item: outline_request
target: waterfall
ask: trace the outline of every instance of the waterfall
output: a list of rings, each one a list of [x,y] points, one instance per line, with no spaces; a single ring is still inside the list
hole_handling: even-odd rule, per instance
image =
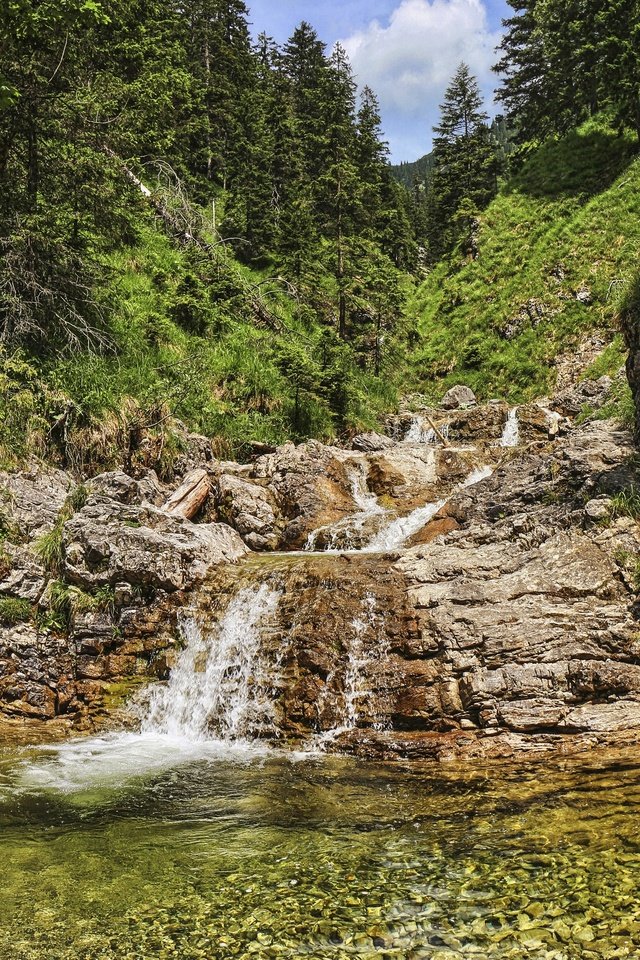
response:
[[[375,596],[368,594],[362,600],[361,613],[351,621],[351,633],[344,641],[346,649],[344,661],[329,675],[321,700],[325,700],[330,696],[336,696],[329,689],[336,676],[342,674],[343,704],[342,713],[336,725],[318,736],[320,748],[335,740],[339,735],[357,729],[363,716],[363,704],[372,694],[375,687],[375,673],[387,663],[390,649],[389,640],[377,612]],[[386,724],[380,719],[367,717],[368,724],[373,719],[373,729],[383,730]]]
[[[308,535],[304,550],[311,552],[320,549],[324,552],[334,552],[357,549],[361,544],[367,528],[373,518],[382,516],[386,513],[385,509],[380,505],[376,496],[368,490],[367,483],[368,469],[366,463],[356,462],[350,476],[352,499],[360,511],[343,518],[334,524],[319,527]]]
[[[421,530],[439,511],[446,503],[447,499],[443,499],[416,509],[406,516],[398,518],[391,523],[374,536],[364,549],[365,552],[385,552],[396,549]]]
[[[265,584],[241,589],[230,603],[218,626],[208,633],[194,620],[186,620],[183,626],[185,645],[166,685],[152,690],[141,732],[189,738],[198,741],[216,738],[226,741],[246,740],[275,733],[271,672],[261,657],[261,634],[264,627],[277,613],[280,595],[277,591]]]
[[[428,504],[418,508],[406,516],[398,518],[384,528],[363,548],[363,552],[385,552],[399,548],[408,540],[422,529],[445,505],[454,494],[460,490],[474,485],[492,475],[493,471],[491,467],[486,466],[474,469],[464,482],[457,487],[450,496],[434,503]]]
[[[423,418],[418,415],[413,415],[410,427],[403,441],[409,444],[435,444],[439,443],[439,439],[433,427],[427,427]],[[441,434],[448,440],[449,438],[449,424],[444,424],[440,429]]]
[[[499,445],[503,447],[515,447],[519,445],[520,439],[520,435],[518,417],[518,411],[516,407],[509,411],[507,419]]]

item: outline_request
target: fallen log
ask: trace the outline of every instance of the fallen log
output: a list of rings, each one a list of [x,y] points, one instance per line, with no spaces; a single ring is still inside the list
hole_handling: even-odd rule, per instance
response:
[[[181,485],[172,495],[162,508],[167,513],[189,519],[193,519],[204,505],[210,493],[211,483],[207,471],[203,469],[196,469],[188,474]]]
[[[448,440],[436,425],[429,415],[425,413],[424,415],[430,426],[434,431],[436,435],[440,440],[444,447],[449,447],[450,443]]]

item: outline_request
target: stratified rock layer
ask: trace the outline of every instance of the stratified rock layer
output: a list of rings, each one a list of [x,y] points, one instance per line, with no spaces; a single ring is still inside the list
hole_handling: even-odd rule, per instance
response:
[[[631,437],[604,420],[572,428],[538,404],[520,410],[521,448],[504,449],[496,442],[510,411],[503,403],[448,413],[454,446],[366,438],[354,451],[318,444],[286,445],[248,465],[207,463],[212,491],[204,522],[194,523],[160,509],[169,493],[151,472],[136,479],[118,471],[92,480],[86,501],[63,525],[61,578],[85,600],[73,608],[68,632],[40,619],[3,626],[0,636],[0,702],[6,715],[47,720],[66,715],[82,725],[109,714],[120,690],[149,678],[167,678],[179,642],[178,613],[187,609],[213,629],[241,585],[268,583],[280,593],[277,621],[263,636],[264,656],[272,665],[274,707],[280,738],[381,757],[479,756],[588,746],[620,736],[640,741],[640,635],[637,596],[640,532],[636,519],[615,508],[611,498],[638,481]],[[327,530],[366,507],[374,493],[381,499],[360,532],[436,501],[443,506],[401,549],[381,555],[358,552],[335,556],[272,552],[304,545],[312,531]],[[7,480],[6,519],[29,533],[51,531],[73,485],[67,477],[24,474]],[[54,579],[29,542],[7,541],[0,593],[46,610]],[[470,472],[487,463],[496,466],[492,476],[472,486],[462,485]]]

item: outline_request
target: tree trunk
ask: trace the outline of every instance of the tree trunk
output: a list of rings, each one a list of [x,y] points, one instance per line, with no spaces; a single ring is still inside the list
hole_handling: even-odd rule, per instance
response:
[[[203,469],[198,469],[189,473],[180,486],[163,506],[163,511],[176,516],[192,519],[197,515],[209,496],[211,484],[207,471]]]

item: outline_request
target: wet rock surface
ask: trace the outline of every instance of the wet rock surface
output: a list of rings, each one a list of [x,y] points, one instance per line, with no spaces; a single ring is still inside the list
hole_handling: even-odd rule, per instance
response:
[[[509,756],[528,751],[563,750],[627,736],[640,738],[640,633],[637,594],[640,530],[636,519],[615,512],[614,499],[637,482],[637,464],[630,436],[605,420],[574,426],[539,403],[519,408],[519,447],[501,447],[510,407],[495,402],[482,407],[436,413],[428,418],[449,428],[443,442],[416,427],[416,415],[401,415],[388,429],[400,439],[365,434],[348,450],[315,442],[281,447],[245,465],[205,462],[213,489],[205,512],[196,524],[160,509],[170,492],[151,471],[135,479],[118,470],[93,479],[84,501],[61,526],[63,565],[54,576],[35,552],[32,532],[53,529],[73,487],[70,477],[25,475],[7,479],[13,498],[7,518],[21,533],[5,543],[5,565],[0,570],[0,596],[31,603],[34,618],[2,627],[0,704],[6,715],[49,720],[66,715],[83,724],[110,711],[123,694],[146,678],[166,678],[176,657],[178,611],[190,610],[213,630],[241,583],[267,583],[279,592],[278,618],[263,637],[264,654],[273,666],[272,686],[279,737],[300,742],[320,738],[325,747],[379,757]],[[316,530],[330,531],[314,540],[316,550],[332,546],[335,527],[350,533],[337,549],[358,549],[382,526],[436,501],[440,506],[386,552],[323,556],[296,553]],[[42,618],[54,582],[61,579],[72,592],[67,628]],[[469,487],[465,478],[488,463],[494,473]],[[344,521],[355,515],[359,541]]]

